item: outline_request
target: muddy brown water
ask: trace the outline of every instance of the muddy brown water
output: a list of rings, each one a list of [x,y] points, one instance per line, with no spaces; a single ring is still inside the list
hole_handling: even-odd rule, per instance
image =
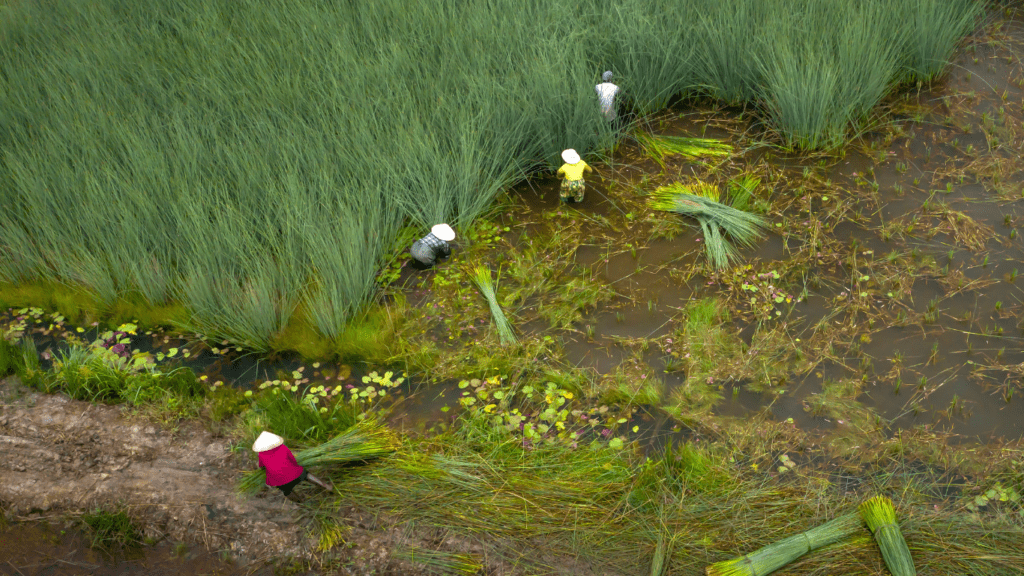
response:
[[[139,574],[150,576],[177,576],[183,574],[218,576],[273,576],[274,570],[270,567],[240,567],[221,558],[217,553],[204,550],[200,547],[178,547],[166,542],[132,549],[106,552],[90,548],[90,537],[86,532],[70,523],[52,523],[43,520],[17,522],[0,529],[0,574],[7,576],[79,576],[85,574],[96,576],[119,576]]]

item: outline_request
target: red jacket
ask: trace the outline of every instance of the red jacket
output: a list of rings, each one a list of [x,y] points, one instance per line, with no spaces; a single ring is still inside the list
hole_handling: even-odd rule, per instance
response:
[[[305,469],[297,463],[293,454],[287,446],[283,444],[270,450],[258,453],[259,467],[266,468],[266,486],[280,486],[288,483],[298,478]]]

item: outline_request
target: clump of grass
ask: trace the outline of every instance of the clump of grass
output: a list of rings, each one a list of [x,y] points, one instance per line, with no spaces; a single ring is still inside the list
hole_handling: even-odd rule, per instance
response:
[[[720,375],[725,364],[743,352],[743,342],[728,324],[730,316],[727,306],[714,298],[705,298],[689,302],[683,313],[684,323],[681,329],[674,331],[673,336],[677,341],[673,348],[685,367],[686,378],[682,385],[674,390],[670,399],[675,409],[680,410],[683,415],[691,416],[709,412],[722,397],[714,378]]]
[[[293,394],[297,387],[272,387],[255,395],[248,411],[243,414],[243,420],[254,438],[263,430],[270,430],[289,441],[313,444],[321,443],[335,435],[348,429],[357,422],[359,409],[351,403],[343,401],[328,401],[321,405],[319,394],[310,394],[308,390],[301,395]]]
[[[915,0],[908,8],[897,12],[901,17],[905,38],[903,48],[904,66],[909,78],[929,82],[941,76],[948,65],[949,59],[960,40],[972,29],[976,20],[984,11],[984,4],[970,0]],[[893,4],[906,4],[907,0]]]
[[[784,539],[769,545],[749,554],[729,560],[712,564],[706,568],[706,576],[759,576],[766,575],[797,559],[806,553],[854,535],[861,528],[861,522],[856,513],[850,513],[807,531]]]
[[[497,301],[495,291],[495,284],[492,279],[490,267],[480,265],[475,268],[473,279],[488,302],[495,324],[498,333],[502,343],[506,345],[516,343],[517,339],[511,326],[500,307]]]
[[[123,548],[136,547],[144,542],[141,534],[125,511],[121,510],[111,511],[96,508],[94,511],[83,514],[81,518],[83,522],[90,530],[90,547],[110,551],[118,547]]]
[[[24,360],[21,349],[17,345],[0,337],[0,378],[17,373],[23,369],[24,365]]]
[[[908,547],[897,522],[894,506],[889,498],[882,496],[876,496],[862,503],[858,508],[861,516],[873,534],[888,568],[893,576],[916,576],[916,570]]]
[[[295,452],[296,461],[302,466],[337,466],[355,462],[365,462],[394,452],[399,446],[398,438],[383,424],[371,418],[366,418],[328,441],[313,447]],[[241,494],[254,494],[265,484],[266,473],[264,469],[259,468],[244,474],[237,484],[237,491]]]
[[[757,239],[762,238],[767,224],[764,218],[722,203],[720,190],[716,186],[700,181],[690,185],[676,183],[658,188],[652,193],[650,203],[654,209],[673,212],[695,218],[700,224],[704,233],[705,249],[709,261],[716,269],[725,269],[740,258],[737,249],[726,240],[726,235],[741,246],[752,247]]]

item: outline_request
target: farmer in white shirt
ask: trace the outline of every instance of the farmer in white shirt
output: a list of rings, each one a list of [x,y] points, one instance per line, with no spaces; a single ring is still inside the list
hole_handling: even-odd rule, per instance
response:
[[[602,112],[608,121],[612,121],[616,119],[616,115],[614,99],[620,88],[611,82],[613,75],[611,71],[605,71],[602,76],[603,83],[595,85],[595,89],[599,98]]]

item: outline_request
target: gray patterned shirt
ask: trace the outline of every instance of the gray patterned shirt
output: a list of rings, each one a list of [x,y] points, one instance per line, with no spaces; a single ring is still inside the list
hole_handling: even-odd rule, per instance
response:
[[[428,265],[433,265],[436,261],[438,257],[449,257],[451,252],[450,246],[444,241],[435,236],[432,232],[413,244],[410,251],[413,258],[422,263]]]

